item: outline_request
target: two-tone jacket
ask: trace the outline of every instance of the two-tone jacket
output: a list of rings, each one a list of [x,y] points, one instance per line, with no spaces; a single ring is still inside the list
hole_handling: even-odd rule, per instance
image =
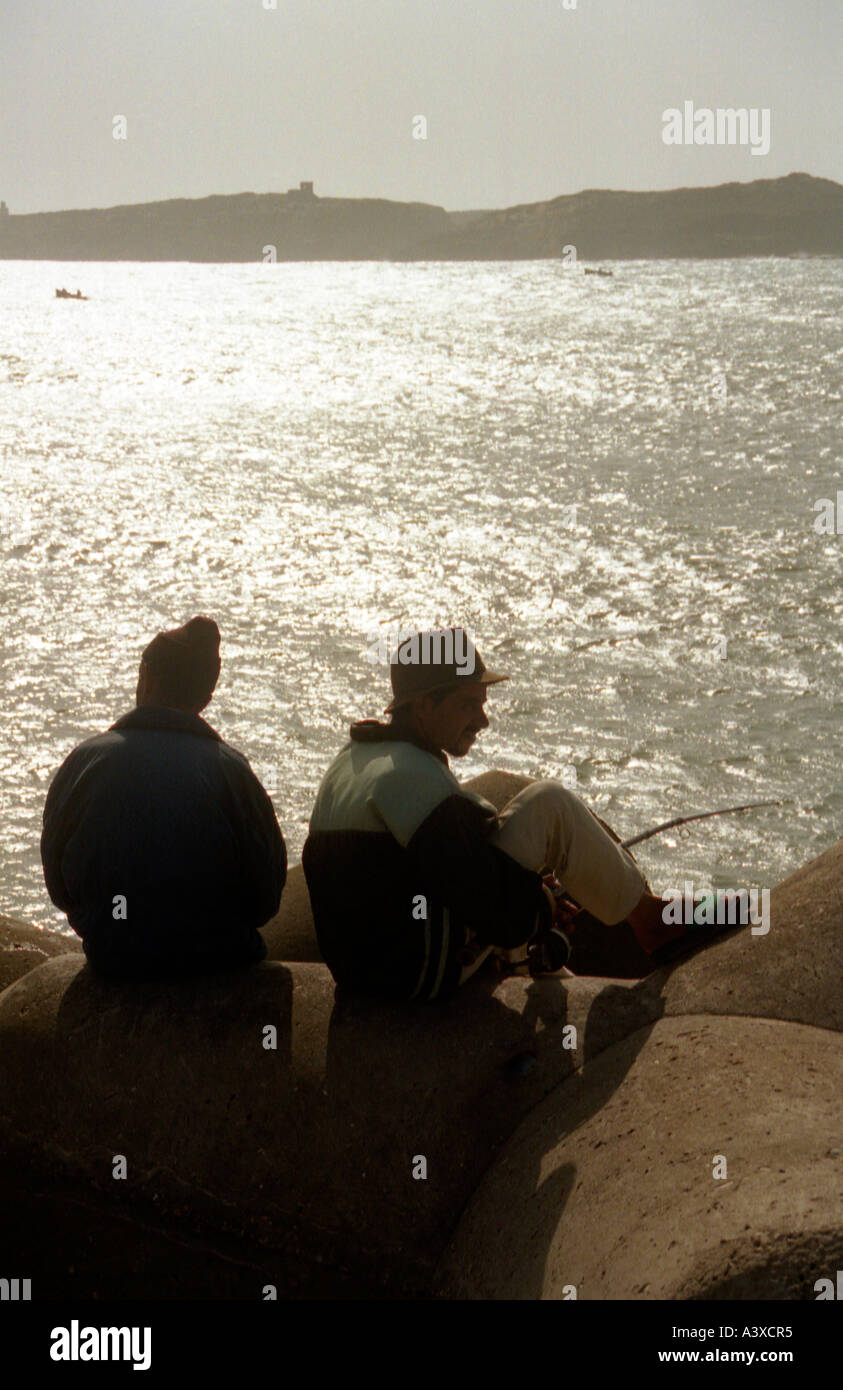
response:
[[[336,981],[354,991],[381,997],[430,1000],[447,996],[458,986],[464,949],[470,932],[482,943],[510,949],[525,943],[539,926],[548,925],[551,914],[538,874],[521,866],[492,842],[498,822],[496,808],[456,780],[444,755],[431,752],[376,721],[361,721],[350,728],[351,740],[329,768],[318,791],[302,856],[320,948]]]

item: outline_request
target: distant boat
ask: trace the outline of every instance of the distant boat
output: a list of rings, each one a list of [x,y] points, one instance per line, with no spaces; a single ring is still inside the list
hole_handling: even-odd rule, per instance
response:
[[[80,289],[75,294],[65,289],[60,289],[56,288],[55,292],[56,298],[84,300],[88,300],[88,296],[82,294]]]
[[[587,275],[596,275],[606,277],[613,277],[613,271],[601,268],[592,268],[584,267],[584,273]]]

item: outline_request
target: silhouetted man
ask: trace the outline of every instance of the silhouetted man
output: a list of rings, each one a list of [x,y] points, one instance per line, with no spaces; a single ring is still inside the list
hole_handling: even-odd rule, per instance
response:
[[[243,755],[227,745],[199,715],[211,699],[220,672],[219,631],[213,620],[197,616],[181,628],[158,634],[142,653],[135,708],[104,733],[89,739],[72,751],[54,778],[45,803],[41,851],[47,890],[82,940],[90,965],[100,973],[117,978],[175,978],[244,965],[264,958],[267,949],[258,929],[277,912],[286,876],[286,850],[272,804]]]
[[[610,926],[627,919],[648,955],[682,933],[662,920],[663,901],[650,894],[641,871],[578,797],[557,782],[535,782],[513,798],[501,812],[455,779],[445,756],[464,757],[488,722],[484,707],[489,686],[509,678],[488,670],[462,628],[419,634],[401,644],[391,663],[390,723],[364,720],[351,725],[349,742],[327,771],[317,794],[302,858],[320,947],[337,982],[361,993],[393,998],[436,999],[452,994],[494,948],[529,963],[532,974],[560,974],[571,951],[563,916],[542,876],[547,870],[579,906]]]

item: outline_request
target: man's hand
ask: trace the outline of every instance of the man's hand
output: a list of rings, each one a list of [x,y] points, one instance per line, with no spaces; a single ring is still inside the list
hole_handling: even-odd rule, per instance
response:
[[[543,891],[551,909],[551,925],[556,922],[557,900],[546,879],[543,879],[542,885]]]
[[[565,897],[562,886],[553,874],[545,874],[542,879],[543,889],[551,904],[553,911],[552,925],[560,927],[567,933],[571,931],[575,924],[575,919],[582,909],[577,906]]]

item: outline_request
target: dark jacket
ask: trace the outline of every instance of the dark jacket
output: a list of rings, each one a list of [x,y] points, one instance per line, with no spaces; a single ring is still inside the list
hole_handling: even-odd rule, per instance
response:
[[[228,746],[201,717],[165,708],[137,707],[105,733],[87,740],[71,752],[52,781],[44,809],[41,854],[48,893],[81,938],[92,967],[114,977],[175,977],[246,964],[264,957],[267,949],[257,930],[277,912],[286,876],[286,850],[271,801],[253,773],[245,757]]]
[[[327,771],[317,795],[302,856],[320,949],[336,981],[355,991],[380,997],[428,1000],[445,997],[457,988],[468,929],[483,943],[510,949],[521,945],[552,916],[538,874],[524,868],[490,841],[498,822],[495,807],[457,782],[445,758],[415,745],[386,725],[364,720],[351,727],[351,740]]]

